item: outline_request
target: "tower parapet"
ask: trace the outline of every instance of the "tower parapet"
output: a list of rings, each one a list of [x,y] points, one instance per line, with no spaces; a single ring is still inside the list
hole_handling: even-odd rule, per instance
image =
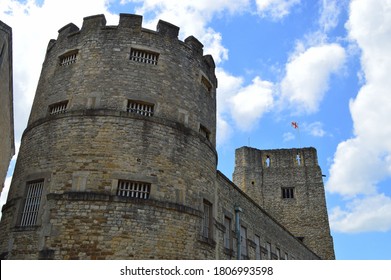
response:
[[[216,94],[217,80],[214,73],[215,65],[213,59],[210,55],[203,56],[203,45],[191,35],[183,41],[178,40],[179,27],[160,20],[155,31],[142,28],[142,17],[137,15],[120,14],[119,26],[107,26],[104,15],[85,17],[81,29],[71,23],[60,29],[57,40],[50,40],[39,85],[29,121],[29,125],[48,116],[48,108],[56,103],[67,102],[66,108],[68,112],[86,109],[102,109],[120,111],[127,111],[125,100],[139,101],[153,107],[154,116],[177,122],[197,132],[202,131],[214,147],[216,134],[215,120]],[[133,71],[135,65],[139,66],[137,71]],[[140,87],[141,80],[146,82]],[[51,88],[50,93],[45,89]]]

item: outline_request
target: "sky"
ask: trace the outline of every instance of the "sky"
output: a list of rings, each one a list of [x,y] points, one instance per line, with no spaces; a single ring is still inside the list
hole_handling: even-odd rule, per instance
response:
[[[20,147],[20,139],[28,119],[47,45],[50,39],[56,39],[59,29],[72,22],[81,28],[83,17],[103,13],[109,25],[118,25],[119,13],[143,14],[143,27],[156,30],[157,21],[161,19],[180,27],[179,40],[192,35],[204,44],[204,54],[211,54],[215,61],[218,81],[217,98],[217,147],[219,158],[218,167],[228,178],[232,178],[235,149],[244,146],[266,149],[312,147],[317,148],[319,164],[323,171],[329,218],[337,260],[375,259],[391,259],[391,127],[389,123],[391,114],[391,43],[391,0],[184,0],[180,1],[160,0],[0,0],[0,19],[13,28],[14,113],[16,147]],[[15,163],[16,155],[11,162],[0,204],[5,203]],[[292,121],[298,122],[299,129],[292,128]]]

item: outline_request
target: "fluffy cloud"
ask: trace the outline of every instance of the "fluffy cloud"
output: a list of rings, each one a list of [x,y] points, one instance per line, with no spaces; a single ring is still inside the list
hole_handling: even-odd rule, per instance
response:
[[[311,47],[304,51],[294,55],[286,66],[286,75],[281,83],[281,98],[284,105],[290,107],[297,113],[312,113],[316,112],[323,97],[328,88],[328,81],[331,74],[336,73],[340,70],[344,63],[346,56],[344,49],[337,44],[325,44],[323,45]]]
[[[219,81],[218,97],[217,102],[217,131],[222,130],[221,135],[229,136],[233,128],[229,127],[229,123],[232,121],[235,126],[241,130],[246,131],[250,130],[255,126],[262,116],[270,110],[274,105],[274,98],[273,94],[274,84],[268,81],[265,81],[258,77],[255,77],[250,84],[244,86],[244,80],[240,77],[233,76],[225,71],[221,68],[217,68],[216,74]],[[221,137],[217,142],[221,144],[220,140],[227,139],[227,137]]]
[[[377,194],[379,195],[370,196],[363,199],[355,199],[347,204],[345,211],[339,207],[333,209],[330,214],[330,222],[332,230],[339,232],[349,232],[353,233],[371,231],[375,230],[384,232],[391,229],[391,198],[386,196],[383,194]]]
[[[348,30],[350,39],[356,43],[361,50],[361,59],[362,71],[365,76],[365,83],[359,91],[356,98],[350,101],[350,109],[354,127],[354,137],[340,143],[334,156],[333,163],[330,168],[330,176],[326,186],[327,190],[348,197],[356,197],[360,195],[370,195],[367,199],[355,200],[343,211],[337,208],[333,210],[334,215],[333,222],[342,231],[377,230],[385,230],[390,229],[390,211],[391,198],[381,194],[379,182],[391,176],[391,127],[389,123],[389,118],[391,110],[391,96],[389,90],[391,86],[391,79],[387,76],[391,71],[391,59],[389,53],[391,46],[391,24],[390,1],[379,1],[366,0],[358,1],[351,1],[349,20],[346,26]],[[347,226],[348,222],[352,224],[353,229]],[[384,225],[379,221],[385,218]]]
[[[311,136],[318,137],[323,137],[326,135],[326,131],[323,128],[323,124],[320,122],[312,122],[314,123],[306,124],[304,126],[304,130],[310,134]]]
[[[262,16],[270,16],[274,19],[280,19],[289,14],[292,7],[300,3],[300,0],[256,0],[257,12]]]
[[[345,5],[346,0],[322,0],[322,5],[320,17],[319,22],[321,28],[325,33],[328,32],[337,26],[339,20],[339,16],[341,12],[341,8]]]
[[[252,128],[257,123],[264,113],[268,112],[272,107],[274,102],[273,93],[273,84],[270,82],[261,80],[259,77],[253,79],[251,84],[243,88],[234,96],[229,100],[230,103],[231,113],[238,127],[243,130],[248,130]]]

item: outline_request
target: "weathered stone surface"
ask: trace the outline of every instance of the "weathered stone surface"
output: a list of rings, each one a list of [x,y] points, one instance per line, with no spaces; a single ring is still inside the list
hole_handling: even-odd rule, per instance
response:
[[[301,237],[306,245],[324,259],[335,259],[332,237],[330,233],[321,168],[318,165],[316,150],[313,148],[291,149],[261,150],[245,147],[236,150],[236,163],[232,181],[251,197],[264,209],[280,222],[297,237]],[[282,196],[282,188],[293,188],[294,197],[285,199]],[[268,158],[269,167],[266,162]]]
[[[13,96],[12,51],[12,29],[0,20],[0,191],[2,191],[4,182],[10,161],[15,152],[14,143],[13,105]]]
[[[50,41],[27,128],[24,133],[7,203],[3,209],[3,216],[0,226],[0,251],[2,258],[20,259],[236,259],[237,239],[234,226],[235,207],[242,207],[241,222],[247,229],[247,258],[256,259],[255,235],[260,236],[262,248],[269,242],[272,246],[272,254],[276,254],[278,248],[290,258],[303,259],[319,259],[319,255],[301,242],[262,208],[253,200],[216,169],[217,155],[215,148],[216,122],[216,88],[215,65],[210,55],[203,55],[203,45],[191,36],[183,42],[177,39],[178,28],[161,20],[156,31],[142,29],[140,16],[121,14],[119,26],[107,26],[103,15],[85,18],[81,30],[71,23],[60,30],[57,40]],[[21,212],[25,203],[27,182],[43,179],[43,192],[36,224],[29,226],[20,226]],[[149,199],[122,197],[118,195],[117,189],[122,179],[150,185]],[[127,111],[128,100],[154,107],[153,115],[139,114]],[[134,49],[152,54],[157,63],[145,63],[132,60],[131,55]],[[208,237],[203,230],[205,203],[211,207]],[[230,249],[224,246],[224,232],[231,232]],[[232,219],[231,229],[224,225],[225,215]],[[58,104],[63,113],[49,114]],[[74,61],[68,65],[60,65],[66,57]]]

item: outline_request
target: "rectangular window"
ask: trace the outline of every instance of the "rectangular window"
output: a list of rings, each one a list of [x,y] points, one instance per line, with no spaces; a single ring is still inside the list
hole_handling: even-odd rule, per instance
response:
[[[127,112],[133,113],[145,116],[153,116],[154,112],[154,105],[152,104],[136,101],[132,100],[128,100],[127,108]]]
[[[149,64],[157,65],[159,54],[157,53],[152,52],[143,50],[137,49],[132,48],[131,51],[130,56],[130,60],[142,63]]]
[[[229,217],[225,216],[224,221],[225,230],[224,235],[224,244],[225,248],[230,249],[232,249],[231,234],[231,219]]]
[[[212,87],[212,86],[208,79],[204,76],[202,76],[201,81],[203,86],[204,86],[208,93],[211,93]]]
[[[242,256],[247,257],[248,253],[247,252],[247,229],[245,227],[241,226],[240,232],[241,244],[241,252]]]
[[[212,205],[209,201],[205,200],[204,201],[203,205],[204,209],[203,218],[202,230],[202,234],[204,238],[211,239],[212,237],[212,216],[213,218],[212,209]]]
[[[288,253],[285,252],[285,260],[288,260]]]
[[[117,195],[123,197],[135,198],[142,199],[149,199],[150,195],[151,185],[150,183],[140,182],[131,181],[119,180],[118,182]]]
[[[56,103],[49,106],[49,111],[50,115],[53,115],[65,113],[67,109],[68,101],[61,101],[63,102]]]
[[[285,199],[289,199],[294,198],[294,188],[292,187],[284,187],[286,188],[281,188],[282,192],[282,198]]]
[[[260,237],[257,235],[255,235],[255,239],[254,241],[256,245],[255,251],[256,253],[256,259],[259,260],[261,259],[261,246],[260,242],[261,244]]]
[[[276,248],[276,253],[278,261],[279,260],[281,259],[281,250],[278,248]]]
[[[271,243],[267,242],[266,244],[267,256],[268,259],[271,260]]]
[[[44,181],[43,180],[39,180],[39,181],[28,182],[26,186],[27,190],[27,193],[24,206],[23,209],[21,219],[20,226],[24,227],[27,226],[31,226],[36,225],[38,217],[38,213],[39,211],[41,198],[43,189],[43,185]]]
[[[72,51],[60,56],[60,65],[62,66],[66,66],[75,63],[77,59],[77,51]]]
[[[207,139],[210,140],[210,134],[211,134],[210,132],[205,126],[201,125],[200,126],[199,132]]]

